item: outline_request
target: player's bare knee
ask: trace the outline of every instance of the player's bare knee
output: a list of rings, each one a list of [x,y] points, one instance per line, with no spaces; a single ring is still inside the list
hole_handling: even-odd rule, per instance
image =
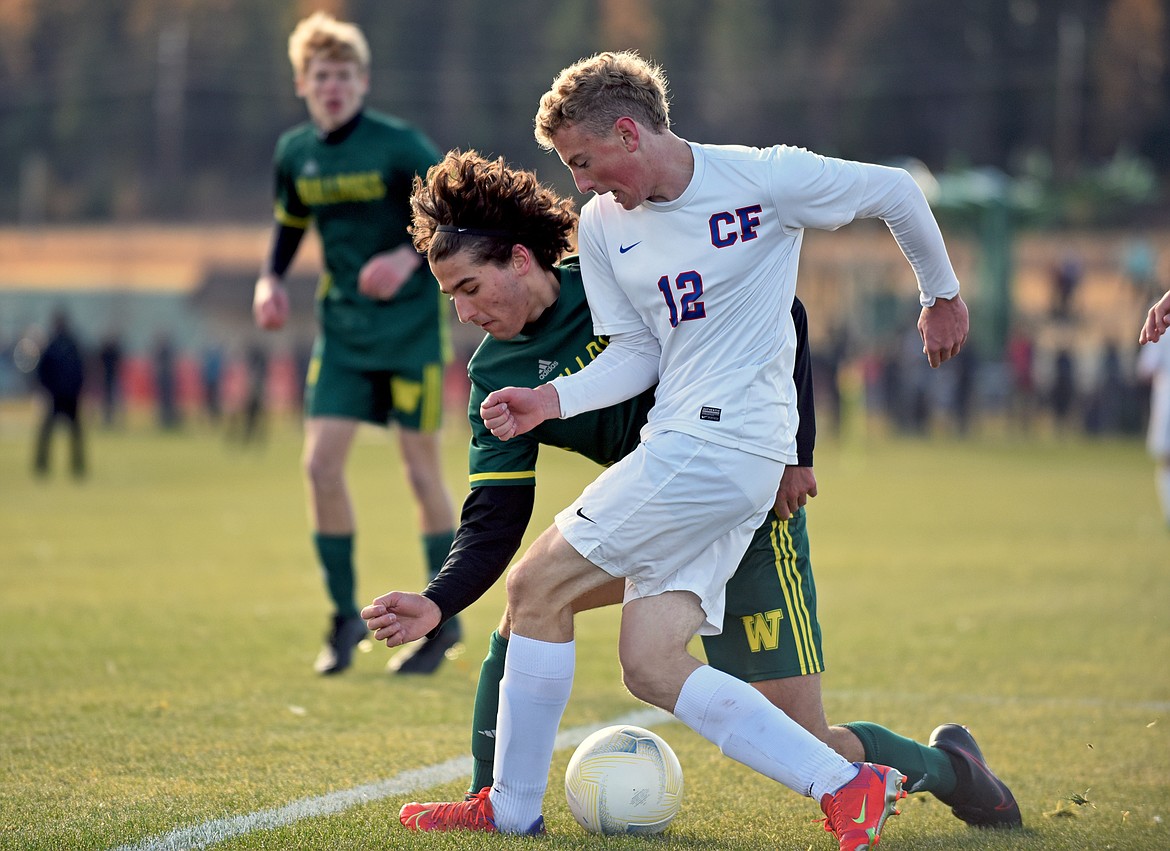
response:
[[[344,466],[338,463],[329,454],[308,448],[302,458],[302,467],[306,479],[315,492],[322,492],[340,486],[342,482]]]
[[[524,620],[533,615],[539,615],[545,612],[558,610],[572,601],[563,601],[558,598],[558,584],[556,578],[549,569],[549,562],[530,558],[526,556],[509,571],[506,581],[508,616],[512,619]]]
[[[672,710],[678,693],[678,684],[674,682],[670,676],[671,667],[658,664],[652,654],[636,653],[638,654],[625,654],[621,656],[623,684],[636,699],[667,710]]]

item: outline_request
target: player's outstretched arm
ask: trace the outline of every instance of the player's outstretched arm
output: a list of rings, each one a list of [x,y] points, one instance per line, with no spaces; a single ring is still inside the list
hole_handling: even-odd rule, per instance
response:
[[[918,326],[924,345],[923,349],[932,367],[937,367],[942,363],[958,354],[969,333],[969,317],[967,307],[959,295],[948,299],[936,298],[932,306],[922,308]]]
[[[1146,319],[1139,336],[1139,344],[1155,342],[1170,329],[1170,291],[1168,291],[1148,311]]]
[[[439,624],[441,617],[440,607],[422,594],[394,591],[375,599],[371,604],[362,609],[361,615],[377,641],[384,641],[387,647],[394,647],[424,637]]]
[[[486,427],[502,442],[529,431],[547,420],[560,418],[561,410],[558,392],[552,384],[545,384],[535,388],[507,387],[490,393],[480,406],[480,414]]]

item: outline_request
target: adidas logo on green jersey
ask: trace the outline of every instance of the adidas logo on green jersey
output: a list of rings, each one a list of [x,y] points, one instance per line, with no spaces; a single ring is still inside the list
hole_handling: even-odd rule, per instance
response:
[[[559,362],[557,361],[550,361],[542,359],[538,359],[538,375],[541,380],[545,379],[557,369]]]

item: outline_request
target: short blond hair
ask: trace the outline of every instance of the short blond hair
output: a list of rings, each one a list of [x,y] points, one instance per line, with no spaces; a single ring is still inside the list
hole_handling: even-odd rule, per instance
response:
[[[367,41],[361,31],[355,24],[339,21],[330,14],[319,11],[299,21],[289,38],[288,51],[294,74],[299,77],[305,74],[311,61],[315,58],[323,58],[329,61],[355,62],[363,72],[368,71],[370,62],[370,53]]]
[[[601,52],[579,61],[561,71],[554,80],[551,89],[542,96],[535,120],[535,138],[542,148],[551,149],[553,136],[565,126],[581,125],[593,135],[605,135],[618,118],[629,116],[658,134],[669,129],[668,83],[662,69],[644,59],[635,51]]]

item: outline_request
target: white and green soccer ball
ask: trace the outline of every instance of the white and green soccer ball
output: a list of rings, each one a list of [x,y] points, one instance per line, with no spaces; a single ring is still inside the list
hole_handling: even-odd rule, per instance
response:
[[[601,729],[590,735],[577,748],[567,766],[565,784],[568,806],[577,822],[589,832],[603,834],[655,834],[664,831],[681,809],[683,790],[682,770],[676,755],[664,739],[646,729],[628,725],[617,725]]]

